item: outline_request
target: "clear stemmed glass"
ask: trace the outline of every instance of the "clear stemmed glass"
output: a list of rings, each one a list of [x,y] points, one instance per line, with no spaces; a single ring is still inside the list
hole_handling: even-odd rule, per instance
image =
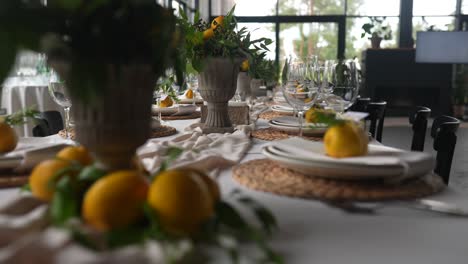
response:
[[[195,105],[196,105],[196,101],[198,90],[198,76],[195,74],[189,74],[186,76],[186,80],[187,88],[192,90],[193,92],[192,104]]]
[[[312,84],[312,82],[306,78],[307,76],[307,63],[297,60],[293,60],[295,61],[290,62],[288,67],[287,80],[286,84],[282,88],[283,94],[287,102],[296,110],[297,110],[299,123],[299,136],[302,136],[303,132],[303,120],[304,112],[314,104],[317,98],[319,88]]]
[[[332,109],[336,112],[341,114],[351,106],[355,101],[359,92],[360,82],[360,77],[355,62],[351,61],[337,63],[334,68],[334,80],[335,84],[331,92],[326,99],[327,107]]]
[[[70,140],[70,109],[72,105],[71,101],[68,95],[65,83],[62,81],[60,79],[56,73],[52,71],[48,87],[49,93],[54,101],[64,109],[65,119],[65,130],[66,138]]]

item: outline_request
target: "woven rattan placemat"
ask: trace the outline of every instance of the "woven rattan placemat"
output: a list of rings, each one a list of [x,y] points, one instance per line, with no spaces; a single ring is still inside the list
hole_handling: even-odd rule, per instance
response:
[[[283,131],[272,129],[274,128],[268,127],[270,128],[263,128],[255,130],[256,131],[251,132],[251,137],[259,139],[269,141],[279,140],[288,138],[293,136],[297,136],[297,133],[293,134],[289,134]],[[315,137],[303,136],[304,140],[305,139],[316,141],[320,141],[323,139],[320,137]]]
[[[0,188],[4,188],[19,187],[24,185],[28,183],[29,175],[19,175],[9,172],[11,173],[4,172],[0,172]]]
[[[184,120],[200,118],[201,117],[201,113],[200,111],[196,111],[189,115],[170,115],[166,116],[162,115],[162,120]]]
[[[283,113],[272,111],[267,111],[263,112],[258,116],[260,119],[271,120],[274,118],[284,116],[292,116],[292,115],[287,113]]]
[[[164,137],[173,135],[177,133],[177,132],[176,128],[169,126],[162,125],[156,129],[152,130],[152,134],[151,137],[154,138]]]
[[[440,177],[436,175],[428,175],[422,178],[413,179],[397,185],[393,185],[385,184],[381,181],[353,181],[337,180],[306,176],[283,167],[273,161],[266,159],[259,159],[246,162],[233,168],[233,177],[236,181],[245,186],[256,190],[273,193],[280,195],[313,199],[328,200],[345,200],[368,201],[377,201],[395,199],[405,199],[422,197],[432,194],[441,190],[444,186]]]

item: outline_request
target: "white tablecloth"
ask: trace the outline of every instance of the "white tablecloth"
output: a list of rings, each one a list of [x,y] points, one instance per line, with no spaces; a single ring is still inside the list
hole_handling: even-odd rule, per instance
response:
[[[220,175],[219,180],[223,194],[227,194],[234,189],[240,189],[246,194],[254,198],[265,205],[273,211],[279,223],[279,229],[272,238],[271,245],[285,257],[285,263],[302,264],[338,264],[342,263],[353,264],[393,264],[397,263],[406,264],[468,264],[468,218],[451,217],[427,212],[389,206],[382,209],[378,215],[365,215],[347,214],[339,210],[329,207],[318,201],[290,198],[254,191],[243,187],[232,180],[230,169],[225,171]],[[458,204],[462,207],[468,207],[468,196],[457,193],[450,188],[442,193],[431,198]],[[243,161],[264,157],[259,151],[265,141],[254,140],[255,144]],[[0,202],[12,197],[18,193],[18,189],[0,190]],[[192,122],[188,121],[171,121],[170,124],[181,130]],[[212,263],[225,263],[221,261]]]
[[[33,77],[11,77],[5,80],[3,84],[1,102],[1,108],[5,108],[8,114],[14,113],[27,107],[36,106],[37,111],[49,111],[51,110],[62,111],[61,107],[56,104],[48,93],[48,79],[41,76],[35,76]],[[23,137],[32,136],[32,129],[34,126],[34,122],[29,122],[24,125],[15,127],[18,136]]]

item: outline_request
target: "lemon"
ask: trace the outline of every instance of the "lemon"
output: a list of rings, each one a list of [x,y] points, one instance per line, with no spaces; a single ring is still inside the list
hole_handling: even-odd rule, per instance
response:
[[[143,205],[146,200],[149,184],[145,177],[135,170],[121,170],[106,175],[95,182],[88,190],[85,194],[82,207],[82,217],[89,225],[100,231],[107,231],[112,229],[123,228],[128,226],[139,220],[143,215]]]
[[[30,175],[29,179],[29,183],[31,190],[32,194],[37,198],[44,201],[51,201],[55,190],[54,186],[53,181],[57,182],[59,178],[54,179],[57,173],[71,165],[69,161],[55,159],[53,160],[46,160],[40,163],[35,167]]]
[[[75,161],[79,163],[84,166],[89,165],[93,162],[93,160],[90,154],[85,147],[81,146],[70,146],[62,149],[56,156],[57,158],[70,161]]]
[[[219,186],[217,182],[210,177],[204,173],[199,171],[195,171],[202,180],[206,185],[207,186],[212,198],[214,203],[218,202],[221,198],[221,194]]]
[[[333,110],[327,110],[319,108],[313,106],[308,110],[307,110],[305,114],[305,118],[306,122],[311,123],[318,123],[319,114],[321,114],[333,117],[335,116],[335,114]]]
[[[4,153],[9,152],[15,149],[17,144],[18,140],[16,133],[12,127],[8,124],[4,122],[0,122],[0,153]]]
[[[160,107],[164,108],[165,107],[169,107],[173,105],[173,101],[169,96],[165,96],[167,97],[160,102]]]
[[[324,142],[325,150],[326,154],[332,157],[339,158],[358,156],[362,156],[367,154],[368,148],[368,139],[363,129],[355,123],[350,121],[347,121],[330,127],[327,131],[324,136]]]
[[[191,99],[193,99],[194,95],[194,93],[192,89],[188,89],[185,94],[186,98]]]
[[[148,196],[148,203],[157,213],[162,226],[167,231],[174,234],[183,235],[188,235],[196,233],[202,223],[209,219],[214,213],[214,201],[208,186],[196,171],[185,169],[175,169],[166,171],[158,175],[151,185]]]
[[[219,16],[214,19],[213,20],[211,24],[211,28],[214,29],[215,29],[219,26],[223,26],[224,16]]]
[[[250,66],[249,63],[248,59],[247,59],[243,61],[240,68],[241,71],[244,72],[248,71]]]
[[[214,32],[213,28],[210,28],[206,30],[203,33],[203,40],[205,40],[205,41],[210,39],[214,36]]]

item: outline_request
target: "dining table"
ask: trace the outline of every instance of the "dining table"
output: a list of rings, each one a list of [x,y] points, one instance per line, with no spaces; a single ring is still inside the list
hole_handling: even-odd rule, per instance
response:
[[[278,228],[273,234],[269,242],[274,250],[283,256],[285,263],[316,264],[349,264],[358,263],[393,264],[397,263],[420,264],[468,264],[468,217],[458,217],[388,204],[379,209],[375,214],[368,214],[350,213],[318,200],[287,197],[253,190],[245,187],[236,182],[232,176],[232,167],[224,170],[217,177],[223,196],[227,200],[231,199],[229,195],[233,190],[239,190],[244,194],[253,198],[271,210],[277,220]],[[468,196],[447,186],[442,192],[430,197],[435,200],[447,202],[468,209]],[[267,145],[268,141],[253,139],[250,148],[242,159],[241,163],[251,160],[266,158],[262,153],[262,148]],[[18,188],[0,189],[0,203],[5,203],[20,192]],[[167,122],[183,134],[186,127],[198,120],[177,120]],[[256,124],[258,128],[269,126],[266,121],[259,119]],[[168,140],[177,135],[161,139]],[[212,263],[225,263],[216,261]]]

